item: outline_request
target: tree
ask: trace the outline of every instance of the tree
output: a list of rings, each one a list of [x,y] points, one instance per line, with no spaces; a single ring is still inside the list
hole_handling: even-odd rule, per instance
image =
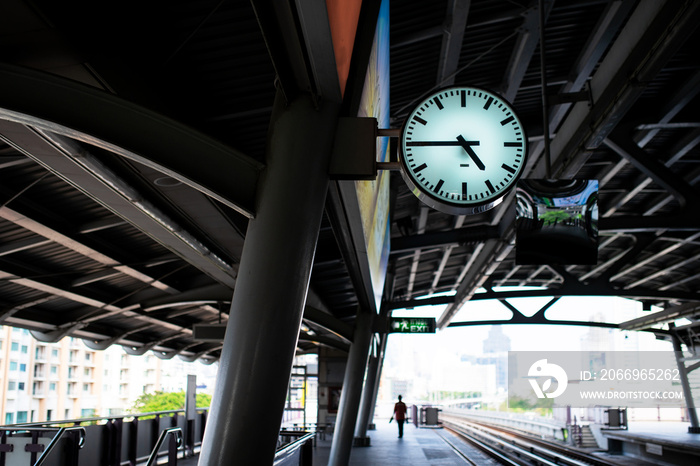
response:
[[[130,410],[133,413],[143,413],[165,411],[184,409],[185,405],[185,391],[175,392],[167,392],[157,391],[152,393],[145,393],[138,397]],[[211,395],[199,392],[196,396],[196,407],[209,407],[211,403]]]

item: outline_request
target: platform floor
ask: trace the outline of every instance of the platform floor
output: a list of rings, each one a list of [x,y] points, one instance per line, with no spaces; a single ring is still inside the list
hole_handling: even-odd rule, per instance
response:
[[[633,438],[643,439],[647,441],[661,443],[677,444],[682,445],[687,448],[692,448],[696,450],[700,450],[700,434],[692,434],[688,433],[688,428],[690,424],[686,422],[631,422],[627,431],[614,431],[617,435]]]
[[[376,429],[368,432],[372,445],[368,447],[353,447],[350,458],[349,466],[387,466],[391,465],[412,466],[463,466],[469,463],[456,454],[453,450],[441,437],[445,437],[454,444],[461,443],[453,435],[443,429],[417,428],[412,424],[404,425],[404,438],[398,438],[398,430],[395,422],[388,423],[388,419],[377,419]],[[325,440],[317,440],[317,444],[314,450],[313,466],[327,466],[332,437],[328,436]],[[497,463],[485,457],[477,464],[490,465]]]

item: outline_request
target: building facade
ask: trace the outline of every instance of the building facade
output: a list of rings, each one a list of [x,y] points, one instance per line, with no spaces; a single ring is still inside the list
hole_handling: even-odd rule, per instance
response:
[[[79,339],[68,337],[56,343],[39,342],[25,329],[0,326],[0,419],[5,425],[9,424],[119,415],[127,413],[140,394],[158,391],[180,391],[185,389],[187,374],[197,374],[198,390],[211,394],[216,376],[216,365],[207,366],[200,363],[187,363],[179,359],[163,360],[150,353],[142,356],[135,356],[125,353],[121,346],[115,345],[103,351],[96,351],[89,348]]]

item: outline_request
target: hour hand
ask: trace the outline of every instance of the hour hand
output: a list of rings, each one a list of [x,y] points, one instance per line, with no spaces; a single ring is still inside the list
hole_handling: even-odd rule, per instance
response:
[[[463,148],[472,159],[476,165],[481,171],[485,170],[485,166],[479,158],[472,148],[472,146],[476,146],[480,145],[480,141],[466,141],[462,135],[457,136],[457,140]]]

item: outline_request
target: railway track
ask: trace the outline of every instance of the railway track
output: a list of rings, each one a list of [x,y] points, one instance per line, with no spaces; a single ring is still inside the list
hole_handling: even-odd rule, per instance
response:
[[[604,459],[536,438],[531,436],[510,431],[465,420],[457,416],[443,416],[442,425],[501,464],[515,465],[558,466],[564,465],[571,466],[611,466],[616,464]],[[449,440],[442,436],[444,441],[449,444]],[[451,445],[454,450],[455,445]]]

